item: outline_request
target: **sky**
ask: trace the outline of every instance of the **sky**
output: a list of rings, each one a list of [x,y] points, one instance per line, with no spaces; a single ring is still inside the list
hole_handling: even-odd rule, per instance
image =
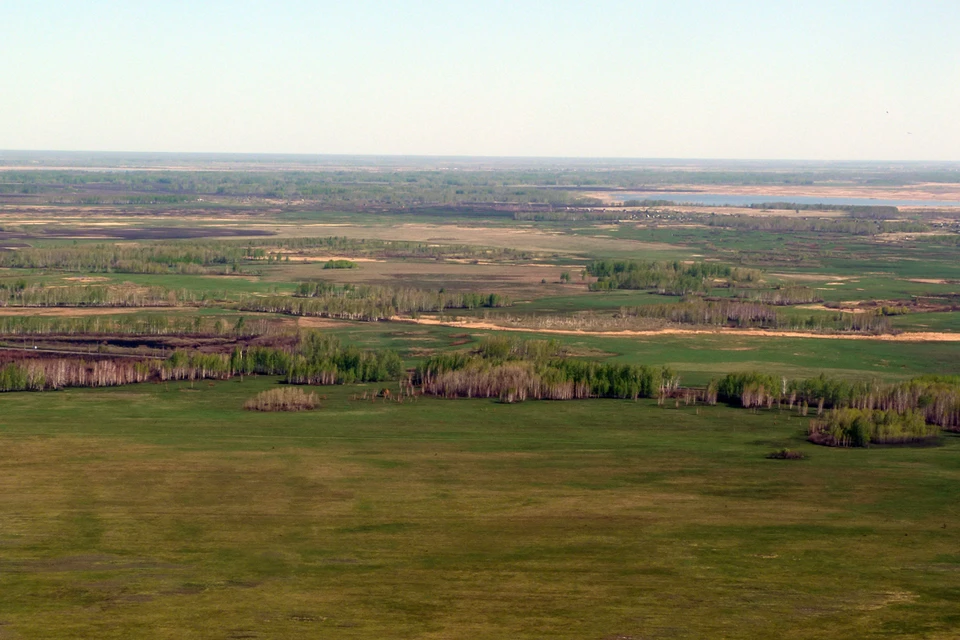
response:
[[[332,154],[851,160],[960,160],[960,2],[955,0],[858,1],[591,0],[305,1],[188,1],[0,0],[0,149]]]

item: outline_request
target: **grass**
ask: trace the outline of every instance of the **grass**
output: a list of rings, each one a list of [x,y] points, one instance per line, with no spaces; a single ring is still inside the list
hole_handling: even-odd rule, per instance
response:
[[[726,334],[685,336],[661,335],[639,338],[539,334],[531,332],[510,332],[511,337],[556,340],[570,347],[574,353],[588,353],[593,360],[608,357],[614,361],[632,364],[669,365],[680,373],[684,384],[701,384],[730,372],[756,370],[792,378],[814,377],[822,373],[833,377],[896,380],[931,372],[960,375],[960,343],[917,343],[803,338],[757,337]],[[334,327],[329,330],[344,341],[370,348],[389,348],[397,350],[410,365],[433,352],[468,348],[482,337],[495,333],[490,331],[398,323],[353,323]]]
[[[242,411],[243,400],[275,383],[261,378],[202,385],[160,385],[3,396],[0,423],[0,592],[0,631],[26,638],[227,637],[552,637],[787,638],[954,637],[958,629],[955,485],[960,476],[960,438],[950,437],[937,449],[828,450],[804,442],[805,420],[719,407],[663,409],[650,402],[601,401],[504,405],[493,402],[422,399],[412,404],[350,400],[356,388],[331,388],[321,411],[296,414],[262,414]],[[764,459],[769,450],[788,446],[810,458],[799,465]]]
[[[321,406],[311,412],[245,412],[243,403],[263,392],[284,390],[273,377],[0,395],[0,638],[369,638],[956,638],[960,633],[956,489],[960,474],[960,436],[946,434],[939,447],[835,450],[806,442],[808,420],[775,412],[607,400],[505,404],[479,400],[361,400],[384,385],[324,388]],[[740,231],[671,225],[515,222],[509,215],[437,210],[400,213],[287,212],[233,217],[228,225],[270,228],[284,236],[329,235],[512,247],[539,252],[550,262],[482,264],[390,259],[345,271],[323,270],[323,263],[251,263],[240,276],[93,274],[96,278],[204,292],[213,298],[291,292],[298,281],[315,279],[505,293],[518,302],[509,314],[567,314],[677,301],[642,291],[589,292],[579,281],[580,266],[592,258],[711,260],[765,267],[767,280],[809,283],[828,301],[908,298],[916,295],[957,293],[957,285],[913,282],[909,279],[960,279],[957,247],[920,240],[886,241],[828,234]],[[819,375],[896,380],[926,373],[960,374],[960,343],[910,343],[706,335],[633,338],[515,333],[516,337],[557,339],[577,357],[636,364],[671,365],[687,384],[700,384],[729,372],[755,370],[795,378]],[[409,367],[434,352],[468,348],[490,332],[396,323],[316,323],[348,344],[398,350]],[[914,330],[958,330],[956,312],[895,316],[894,326]],[[83,274],[2,269],[0,279],[60,286]],[[215,219],[119,217],[137,226],[207,225]],[[238,314],[227,307],[136,312],[218,315],[232,325]],[[802,463],[767,458],[773,453],[803,457]],[[562,271],[572,271],[574,285],[557,283]],[[257,213],[239,204],[223,211]],[[70,240],[30,241],[48,247]],[[784,310],[802,316],[830,312]]]

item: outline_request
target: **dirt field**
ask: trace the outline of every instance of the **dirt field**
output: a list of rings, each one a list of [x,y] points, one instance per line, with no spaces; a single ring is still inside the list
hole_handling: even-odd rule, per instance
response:
[[[175,308],[167,307],[82,307],[0,307],[0,316],[26,316],[49,317],[70,317],[108,315],[131,314],[151,310],[163,310],[168,311]],[[177,311],[196,310],[196,308],[188,307],[175,307]]]

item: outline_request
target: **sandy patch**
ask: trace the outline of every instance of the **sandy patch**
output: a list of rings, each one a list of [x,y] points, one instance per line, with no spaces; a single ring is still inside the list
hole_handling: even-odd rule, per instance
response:
[[[454,327],[463,329],[509,331],[546,334],[612,337],[652,337],[660,335],[728,335],[750,337],[773,337],[827,339],[866,340],[897,342],[960,342],[960,333],[932,332],[915,332],[896,334],[867,335],[857,334],[822,334],[793,331],[769,331],[758,329],[739,329],[729,328],[707,329],[687,329],[669,328],[653,330],[584,331],[580,330],[541,329],[502,326],[486,322],[442,322],[436,318],[427,318],[423,317],[416,319],[393,317],[392,321],[429,325]]]
[[[316,317],[307,317],[298,317],[296,323],[299,328],[319,329],[323,329],[341,327],[349,325],[351,323],[341,320]]]
[[[894,232],[877,234],[873,237],[879,241],[890,241],[909,240],[918,237],[942,236],[957,235],[953,232],[944,230],[933,230],[935,231],[917,232]]]
[[[831,285],[842,284],[846,281],[853,278],[849,276],[844,276],[824,274],[780,273],[771,273],[770,276],[780,278],[799,280],[824,282]]]
[[[818,310],[836,312],[856,314],[864,313],[867,309],[849,307],[833,308],[829,308],[822,304],[808,304],[806,305],[798,305],[795,307],[799,309]]]
[[[325,263],[332,260],[345,260],[357,263],[368,262],[384,262],[385,260],[361,257],[339,256],[315,256],[293,255],[284,255],[284,259],[289,259],[290,262],[299,262],[306,263],[321,262]]]

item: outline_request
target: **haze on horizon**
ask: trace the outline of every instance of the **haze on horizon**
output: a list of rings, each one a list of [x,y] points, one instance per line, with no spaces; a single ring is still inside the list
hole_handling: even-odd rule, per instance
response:
[[[960,161],[960,42],[953,34],[960,25],[960,4],[948,1],[765,2],[680,0],[671,2],[420,1],[280,2],[75,2],[44,0],[33,2],[0,2],[0,20],[8,27],[0,45],[0,149],[403,155]]]

